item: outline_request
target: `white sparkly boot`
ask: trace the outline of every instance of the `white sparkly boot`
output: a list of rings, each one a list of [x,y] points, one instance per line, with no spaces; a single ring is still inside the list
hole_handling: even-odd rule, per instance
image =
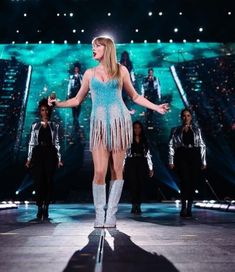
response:
[[[114,180],[110,185],[110,190],[108,202],[106,217],[106,221],[105,222],[104,227],[108,228],[112,228],[116,227],[116,214],[118,210],[118,205],[121,195],[124,182],[124,180]]]
[[[102,228],[104,227],[105,215],[105,208],[104,210],[106,203],[106,185],[101,185],[97,184],[93,181],[92,187],[94,204],[95,208],[96,217],[94,225],[95,228]]]

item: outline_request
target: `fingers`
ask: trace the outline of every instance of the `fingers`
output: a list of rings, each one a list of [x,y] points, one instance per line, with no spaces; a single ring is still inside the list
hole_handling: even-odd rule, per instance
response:
[[[49,95],[48,100],[48,105],[51,106],[55,105],[56,101],[56,99],[51,99]]]
[[[170,108],[168,103],[163,104],[161,105],[162,107],[163,113],[164,113],[168,112]]]

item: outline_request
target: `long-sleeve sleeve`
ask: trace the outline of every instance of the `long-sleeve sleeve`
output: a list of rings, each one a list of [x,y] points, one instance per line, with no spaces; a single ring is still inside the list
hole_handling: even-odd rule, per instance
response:
[[[159,79],[157,77],[156,81],[157,79],[157,91],[159,102],[161,99],[161,87]]]
[[[32,152],[35,145],[35,141],[34,136],[35,138],[34,128],[35,124],[34,123],[31,127],[30,140],[29,139],[28,151],[28,155],[27,159],[29,162],[32,158]]]
[[[174,142],[173,138],[174,140],[174,129],[172,129],[170,138],[168,146],[168,163],[170,164],[174,164],[174,157],[175,153]]]
[[[70,76],[67,90],[67,96],[69,97],[71,93],[72,83],[72,79],[73,81],[72,76]]]
[[[199,128],[198,130],[199,142],[201,157],[201,161],[203,166],[206,166],[207,162],[206,164],[206,146],[201,134],[201,130]]]
[[[56,124],[55,129],[55,147],[57,150],[57,154],[58,160],[60,163],[61,159],[60,147],[59,138],[59,126],[60,125]]]
[[[151,157],[152,157],[149,149],[146,155],[148,166],[150,171],[154,170],[153,169],[153,163]]]

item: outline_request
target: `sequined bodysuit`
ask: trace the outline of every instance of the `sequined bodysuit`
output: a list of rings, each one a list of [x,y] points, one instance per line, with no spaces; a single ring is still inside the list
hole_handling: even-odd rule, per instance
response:
[[[109,151],[114,151],[125,150],[131,145],[132,139],[132,123],[130,114],[122,99],[121,90],[119,87],[118,80],[114,79],[108,80],[107,82],[103,82],[93,76],[90,81],[90,85],[92,104],[92,109],[90,123],[90,149],[91,151],[97,147],[102,146]]]

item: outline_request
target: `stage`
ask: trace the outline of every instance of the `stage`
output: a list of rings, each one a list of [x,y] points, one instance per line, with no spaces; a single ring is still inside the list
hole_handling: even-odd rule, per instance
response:
[[[193,219],[181,219],[178,214],[180,208],[174,203],[153,203],[142,205],[142,215],[130,215],[130,204],[121,204],[118,215],[117,229],[93,229],[94,212],[92,204],[52,204],[50,212],[50,220],[44,222],[35,220],[36,208],[33,204],[25,205],[19,205],[18,209],[0,210],[0,216],[0,268],[1,272],[41,271],[45,272],[74,271],[102,271],[115,272],[136,271],[186,271],[204,271],[211,272],[234,271],[235,263],[234,257],[235,249],[234,239],[235,235],[235,214],[230,212],[193,208]]]

